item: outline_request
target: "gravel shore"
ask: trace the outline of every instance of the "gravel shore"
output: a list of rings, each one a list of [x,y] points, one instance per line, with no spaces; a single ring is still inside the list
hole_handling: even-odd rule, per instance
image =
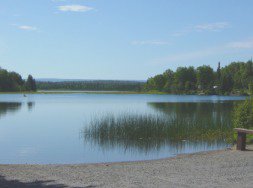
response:
[[[137,162],[94,164],[64,165],[0,165],[0,188],[9,187],[34,187],[38,188],[71,187],[84,187],[88,188],[97,187],[113,187],[117,188],[130,187],[192,187],[245,187],[252,188],[253,182],[253,146],[250,146],[248,151],[243,152],[234,150],[227,150],[207,152],[186,155],[182,155],[172,158],[158,160]]]

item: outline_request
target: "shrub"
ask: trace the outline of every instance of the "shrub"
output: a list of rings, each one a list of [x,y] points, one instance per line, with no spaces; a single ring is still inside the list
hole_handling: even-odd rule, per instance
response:
[[[248,99],[236,106],[233,113],[233,125],[234,127],[243,128],[253,128],[253,99],[251,98],[252,99]]]

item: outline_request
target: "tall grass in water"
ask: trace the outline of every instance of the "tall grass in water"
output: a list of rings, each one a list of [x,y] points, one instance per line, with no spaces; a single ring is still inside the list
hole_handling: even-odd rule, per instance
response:
[[[216,119],[211,116],[202,118],[194,117],[185,117],[169,116],[162,114],[154,115],[156,114],[127,114],[115,115],[110,114],[93,118],[89,127],[85,128],[84,133],[84,138],[87,140],[99,145],[104,148],[109,147],[114,147],[135,148],[147,151],[151,149],[158,149],[163,146],[168,144],[172,145],[176,145],[183,140],[196,141],[200,141],[210,143],[225,139],[229,141],[232,137],[232,130],[230,122],[230,119],[224,118]]]

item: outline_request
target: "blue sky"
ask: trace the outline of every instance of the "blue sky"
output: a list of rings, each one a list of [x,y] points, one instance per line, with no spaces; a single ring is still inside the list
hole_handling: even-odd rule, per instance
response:
[[[0,0],[0,67],[16,71],[25,77],[30,73],[36,78],[104,79],[144,80],[151,76],[161,73],[169,68],[174,70],[179,66],[199,66],[205,64],[209,65],[216,69],[219,60],[223,67],[232,61],[248,61],[253,55],[253,23],[252,14],[253,0],[247,0],[156,0],[21,0]]]

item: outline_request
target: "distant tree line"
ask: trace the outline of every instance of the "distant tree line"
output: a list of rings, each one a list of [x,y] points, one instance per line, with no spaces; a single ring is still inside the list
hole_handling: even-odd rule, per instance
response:
[[[8,72],[7,70],[0,68],[0,92],[9,92],[28,91],[36,91],[36,83],[34,78],[30,75],[28,76],[27,80],[22,79],[21,75],[15,72]]]
[[[234,62],[222,68],[219,63],[216,71],[209,66],[205,65],[195,68],[193,66],[185,67],[178,67],[175,72],[169,69],[162,74],[157,75],[148,79],[144,87],[144,91],[157,91],[170,93],[181,94],[238,94],[248,94],[253,87],[253,65],[252,60],[247,62]]]
[[[39,90],[77,90],[96,91],[142,91],[143,87],[145,83],[140,81],[127,81],[107,80],[89,80],[85,81],[69,81],[51,82],[37,81],[37,86]]]
[[[185,67],[178,67],[175,72],[170,69],[167,70],[162,74],[157,75],[148,79],[146,83],[139,81],[128,81],[106,80],[69,81],[61,81],[57,82],[49,81],[40,81],[36,82],[30,74],[25,81],[17,72],[9,72],[6,70],[0,68],[0,92],[30,91],[43,90],[73,90],[106,91],[119,91],[154,92],[162,92],[180,94],[238,94],[236,95],[249,94],[253,89],[253,63],[252,60],[247,62],[234,62],[222,68],[219,62],[217,69],[215,70],[209,66],[205,65],[194,68],[193,66]]]

